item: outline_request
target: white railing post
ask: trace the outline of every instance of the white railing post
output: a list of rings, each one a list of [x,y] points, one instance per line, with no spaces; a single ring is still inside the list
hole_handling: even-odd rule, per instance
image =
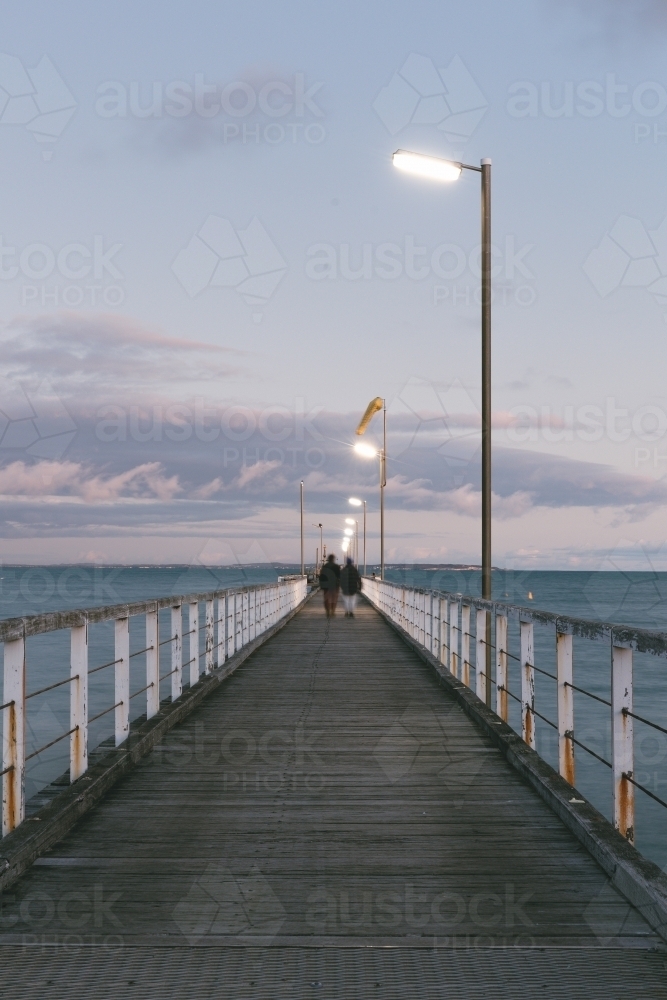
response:
[[[70,645],[71,649],[70,662],[70,730],[74,730],[70,734],[70,782],[74,782],[85,773],[88,767],[88,627],[86,622],[84,625],[72,627],[70,631]]]
[[[508,650],[507,646],[508,626],[508,618],[504,615],[496,615],[496,628],[495,632],[496,644],[496,713],[507,723],[509,719],[508,710],[509,706],[508,691],[509,680],[508,675]]]
[[[159,712],[160,696],[159,669],[159,646],[158,613],[157,608],[153,611],[147,611],[145,617],[146,639],[146,664],[147,706],[147,720],[153,717]]]
[[[557,686],[558,690],[557,701],[558,738],[559,752],[559,773],[571,785],[575,785],[575,746],[573,741],[574,731],[574,692],[572,687],[573,679],[573,637],[569,634],[557,632]]]
[[[612,674],[611,697],[613,809],[614,825],[630,843],[634,843],[635,808],[634,799],[634,787],[627,777],[634,777],[633,746],[633,718],[626,713],[633,711],[633,658],[632,649],[612,646]]]
[[[253,589],[248,595],[249,605],[249,642],[255,639],[257,634],[256,603],[256,590]]]
[[[226,617],[226,596],[222,596],[217,598],[217,636],[216,661],[217,667],[221,667],[224,663],[226,658],[227,648]]]
[[[171,662],[171,694],[172,702],[178,699],[182,693],[182,606],[178,605],[171,608],[172,661]]]
[[[6,706],[3,711],[3,747],[2,768],[4,772],[2,780],[2,832],[4,836],[21,824],[25,814],[25,638],[4,642],[4,663],[3,702]]]
[[[188,620],[189,642],[188,646],[189,656],[189,679],[190,687],[193,687],[199,681],[199,607],[198,602],[193,602],[188,605],[189,613]]]
[[[461,604],[461,654],[462,680],[465,685],[470,687],[470,624],[471,610],[470,606]]]
[[[533,623],[520,622],[521,648],[521,675],[522,681],[521,686],[522,708],[522,737],[529,746],[534,749],[536,744],[534,706],[534,660],[533,637],[534,630]]]
[[[208,674],[212,672],[214,665],[214,603],[212,599],[205,602],[205,673]]]
[[[126,740],[129,734],[130,684],[129,641],[129,616],[115,621],[115,726],[115,745],[118,746]]]
[[[450,638],[448,633],[449,619],[449,601],[445,598],[440,598],[440,651],[439,658],[441,663],[451,672],[451,658],[449,654]]]
[[[460,648],[460,627],[459,623],[460,615],[460,602],[457,601],[450,605],[450,669],[453,676],[459,678]],[[453,619],[452,616],[452,607],[453,609]]]
[[[488,616],[489,612],[485,609],[481,610],[478,609],[476,613],[476,646],[475,659],[476,681],[476,694],[482,701],[486,701],[486,637]]]

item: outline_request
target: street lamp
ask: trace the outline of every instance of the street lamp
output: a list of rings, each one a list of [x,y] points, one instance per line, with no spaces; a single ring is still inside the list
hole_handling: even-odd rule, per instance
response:
[[[458,179],[464,169],[477,172],[481,174],[481,337],[482,369],[482,597],[490,601],[492,597],[491,564],[491,159],[482,159],[479,167],[404,150],[397,150],[393,155],[393,163],[398,169],[437,181],[450,182]],[[491,705],[491,634],[490,615],[487,615],[486,704]]]
[[[380,558],[381,567],[379,579],[384,580],[384,489],[386,485],[386,401],[381,397],[375,397],[369,404],[356,430],[357,435],[364,434],[373,416],[381,410],[383,414],[383,446],[379,453],[380,461]],[[377,449],[363,442],[358,442],[353,449],[362,456],[370,458],[378,455]]]
[[[365,576],[367,571],[366,568],[366,500],[363,500],[353,497],[347,501],[353,506],[358,507],[363,504],[363,552],[364,574]]]
[[[305,565],[304,562],[304,481],[300,481],[300,545],[301,567],[301,576],[304,576]]]
[[[312,525],[320,529],[320,558],[323,563],[323,538],[322,531],[323,527],[322,523],[314,524]],[[316,567],[316,572],[318,572],[319,567]]]
[[[352,533],[354,536],[354,540],[353,555],[355,563],[358,565],[359,560],[358,545],[358,521],[353,518],[345,518],[345,522],[347,525],[354,526],[354,530]]]

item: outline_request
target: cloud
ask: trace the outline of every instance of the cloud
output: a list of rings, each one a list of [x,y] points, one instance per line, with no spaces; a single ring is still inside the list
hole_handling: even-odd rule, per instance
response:
[[[47,316],[15,318],[4,324],[0,331],[2,358],[0,369],[3,374],[18,379],[49,380],[57,391],[82,399],[92,394],[98,400],[100,390],[117,395],[130,396],[140,390],[149,390],[153,396],[156,385],[169,386],[214,382],[238,373],[238,365],[230,365],[230,356],[240,357],[240,353],[218,345],[167,336],[159,331],[147,329],[123,316],[61,312]]]
[[[169,500],[183,491],[176,476],[165,477],[159,462],[146,463],[115,475],[92,474],[84,465],[74,462],[42,461],[31,464],[21,461],[15,461],[0,469],[0,494],[6,497],[62,497],[77,498],[88,504],[118,500],[122,497],[153,498],[164,501]]]

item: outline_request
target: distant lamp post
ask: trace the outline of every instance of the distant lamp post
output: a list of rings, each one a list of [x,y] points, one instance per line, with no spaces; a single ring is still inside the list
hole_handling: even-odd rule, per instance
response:
[[[301,576],[304,576],[305,569],[304,556],[304,483],[302,480],[300,483],[300,545],[301,567]]]
[[[384,581],[384,489],[386,485],[386,401],[381,397],[376,397],[369,404],[356,430],[357,435],[364,434],[372,418],[377,412],[382,411],[383,415],[383,446],[379,453],[380,461],[380,562],[381,566],[380,579]],[[360,455],[367,458],[372,458],[378,456],[378,451],[374,447],[363,442],[357,442],[353,449]]]
[[[363,555],[364,575],[366,575],[366,500],[358,499],[360,498],[351,497],[348,502],[353,506],[358,507],[363,505]]]
[[[398,150],[393,154],[392,163],[399,169],[425,178],[443,182],[457,181],[463,170],[478,172],[481,176],[481,338],[482,370],[482,597],[490,601],[492,597],[491,559],[491,287],[491,159],[482,159],[479,167],[404,150]],[[486,704],[491,705],[491,627],[488,615],[486,650]]]
[[[358,520],[351,518],[346,518],[345,523],[351,526],[354,526],[354,543],[353,556],[354,560],[357,565],[359,561],[358,544]]]
[[[319,528],[320,532],[320,550],[319,548],[320,559],[323,563],[324,560],[323,551],[323,537],[322,530],[323,532],[323,527],[322,523],[314,524],[313,522],[313,527]],[[316,572],[318,571],[318,567],[316,567]]]

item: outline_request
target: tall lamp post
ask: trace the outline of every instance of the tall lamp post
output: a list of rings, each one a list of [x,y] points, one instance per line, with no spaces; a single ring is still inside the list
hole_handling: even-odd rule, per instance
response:
[[[349,498],[349,503],[353,506],[358,507],[363,504],[363,557],[364,575],[366,575],[366,509],[366,500],[362,500],[354,497]]]
[[[386,400],[378,396],[370,402],[355,432],[358,436],[364,434],[373,416],[379,411],[383,411],[383,446],[379,454],[380,459],[380,560],[381,566],[380,579],[384,581],[384,569],[385,565],[384,554],[384,489],[386,485]],[[376,457],[378,453],[374,447],[359,441],[354,447],[356,452],[364,457]]]
[[[401,170],[437,181],[450,182],[458,179],[464,169],[481,174],[481,352],[482,386],[482,597],[490,601],[492,597],[491,555],[491,290],[491,159],[482,159],[479,167],[398,149],[393,155],[393,164]],[[486,704],[491,706],[491,616],[487,615],[486,655]]]
[[[304,561],[304,481],[300,481],[300,545],[301,567],[301,576],[304,576],[304,570],[305,566]]]

